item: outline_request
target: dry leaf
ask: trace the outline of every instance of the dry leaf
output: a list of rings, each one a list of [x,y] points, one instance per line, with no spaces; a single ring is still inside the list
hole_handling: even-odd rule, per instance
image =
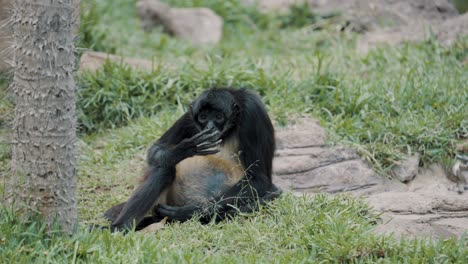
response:
[[[146,234],[153,233],[154,233],[159,230],[164,228],[164,227],[166,223],[168,218],[166,217],[160,221],[160,222],[152,224],[148,226],[141,230],[141,232]]]

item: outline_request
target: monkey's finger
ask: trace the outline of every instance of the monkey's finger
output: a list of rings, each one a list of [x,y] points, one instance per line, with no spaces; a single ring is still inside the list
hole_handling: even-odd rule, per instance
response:
[[[194,140],[194,142],[197,146],[198,145],[207,141],[213,141],[217,140],[219,136],[219,132],[218,131],[214,131],[214,132],[207,134],[206,134],[201,137]]]
[[[213,149],[215,150],[210,150],[196,151],[196,155],[212,155],[217,153],[221,150],[217,149]]]
[[[194,141],[199,138],[205,135],[211,131],[212,130],[208,128],[206,129],[205,129],[199,132],[190,138],[189,140]]]
[[[219,141],[213,142],[204,142],[200,144],[197,145],[197,148],[200,149],[206,149],[214,147],[218,145],[222,142],[222,139],[217,140]]]

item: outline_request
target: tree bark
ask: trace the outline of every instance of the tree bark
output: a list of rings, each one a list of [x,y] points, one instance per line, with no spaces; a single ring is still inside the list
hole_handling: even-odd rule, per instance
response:
[[[76,127],[75,104],[75,84],[73,78],[76,60],[74,54],[74,32],[76,0],[16,0],[12,17],[14,44],[14,77],[12,86],[16,99],[13,129],[13,149],[11,165],[12,176],[7,189],[11,191],[9,197],[16,208],[24,208],[23,205],[38,211],[44,218],[49,227],[56,220],[67,232],[72,232],[75,226],[77,217],[76,208]]]

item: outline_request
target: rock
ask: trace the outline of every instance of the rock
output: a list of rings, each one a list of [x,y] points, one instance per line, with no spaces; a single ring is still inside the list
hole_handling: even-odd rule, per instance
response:
[[[285,175],[297,173],[303,173],[314,169],[348,160],[359,159],[359,157],[355,151],[348,148],[340,147],[331,148],[325,147],[304,147],[306,148],[289,149],[279,150],[275,159],[274,166],[274,171],[279,175]]]
[[[468,14],[464,14],[464,15],[451,18],[439,24],[432,21],[420,21],[408,26],[392,28],[390,29],[378,30],[366,33],[357,40],[357,49],[362,52],[366,52],[380,44],[385,44],[393,46],[406,42],[415,42],[422,41],[429,38],[433,33],[443,46],[450,46],[460,37],[468,35]]]
[[[449,211],[456,212],[456,211],[468,213],[468,195],[459,195],[453,192],[442,195],[437,193],[425,192],[396,192],[390,191],[369,196],[367,200],[373,208],[383,212],[390,212],[402,214],[430,214],[436,212]]]
[[[377,46],[383,44],[391,46],[395,46],[404,42],[415,42],[420,41],[428,37],[427,30],[429,25],[426,23],[420,23],[420,22],[410,27],[401,27],[388,29],[384,29],[367,32],[359,37],[357,40],[356,49],[362,53],[366,53]]]
[[[165,3],[159,1],[143,0],[138,0],[136,4],[137,11],[137,15],[138,15],[142,22],[143,29],[146,31],[150,31],[154,28],[159,26],[163,26],[163,20],[167,20],[171,9],[169,5]]]
[[[435,34],[437,38],[441,43],[442,45],[446,46],[450,46],[456,41],[458,37],[467,36],[468,34],[468,13],[463,14],[465,15],[458,16],[447,20],[438,27]]]
[[[425,168],[421,168],[419,172],[413,180],[407,186],[409,187],[409,191],[416,192],[434,192],[440,195],[449,194],[453,194],[453,190],[456,184],[448,178],[446,171],[442,165],[438,164],[431,164]]]
[[[418,172],[420,156],[419,153],[417,153],[413,155],[404,160],[399,161],[392,169],[390,173],[393,177],[404,183],[410,182],[416,175]]]
[[[95,71],[102,67],[107,60],[115,62],[127,64],[132,67],[137,69],[144,70],[152,70],[158,67],[158,64],[148,60],[139,59],[135,58],[129,58],[110,54],[99,52],[85,52],[80,59],[80,71]]]
[[[325,14],[336,11],[340,12],[345,18],[350,19],[350,23],[357,23],[363,25],[370,30],[385,27],[395,27],[405,25],[410,25],[417,21],[430,21],[439,22],[458,15],[458,11],[449,0],[415,0],[411,1],[399,0],[350,0],[346,1],[336,0],[308,0],[313,11],[320,14]]]
[[[346,29],[364,34],[357,39],[357,50],[361,52],[365,53],[379,44],[384,44],[393,46],[405,42],[413,42],[425,40],[435,31],[438,40],[445,45],[451,45],[456,38],[467,34],[467,21],[465,16],[460,16],[453,3],[449,0],[416,0],[412,1],[396,0],[351,0],[347,1],[335,0],[310,0],[310,5],[313,11],[323,15],[335,11],[341,12]]]
[[[381,183],[382,179],[369,167],[361,160],[349,160],[315,168],[304,172],[296,174],[278,175],[280,177],[274,178],[274,182],[284,190],[291,190],[303,192],[325,192],[332,193],[356,191],[360,191],[368,189]]]
[[[420,215],[416,214],[395,214],[383,213],[381,216],[383,223],[378,225],[374,230],[374,233],[381,234],[392,234],[397,238],[415,239],[417,238],[440,239],[460,238],[467,230],[468,224],[468,216],[462,212],[457,213],[443,214]]]
[[[461,155],[457,155],[457,159],[455,163],[452,167],[452,171],[448,174],[450,179],[452,179],[457,185],[455,189],[456,189],[458,193],[462,194],[466,188],[467,190],[468,188],[468,156]]]
[[[222,39],[223,21],[221,17],[211,10],[207,8],[172,8],[166,4],[156,0],[141,0],[137,2],[137,13],[143,24],[143,28],[148,31],[158,26],[162,26],[165,32],[171,35],[185,39],[197,45],[210,44],[218,43]]]
[[[367,190],[382,183],[382,178],[375,173],[357,154],[354,150],[342,146],[334,147],[329,147],[325,145],[326,137],[326,132],[315,119],[306,118],[297,120],[291,125],[286,128],[277,129],[276,135],[276,139],[278,147],[274,161],[273,166],[275,176],[273,180],[281,189],[303,192],[320,192],[324,191],[330,193]]]
[[[399,191],[393,190],[386,192],[372,194],[366,198],[370,205],[376,210],[384,213],[383,217],[389,221],[386,221],[376,229],[376,233],[393,233],[398,237],[403,236],[412,238],[423,237],[436,239],[459,238],[463,232],[468,231],[468,194],[458,194],[452,190],[455,184],[448,179],[443,166],[436,164],[432,164],[426,168],[421,168],[415,178],[408,186],[408,190]]]
[[[423,237],[437,239],[460,238],[462,234],[468,230],[468,195],[461,196],[453,193],[449,194],[441,194],[434,192],[384,192],[386,193],[374,194],[366,199],[372,207],[378,211],[383,212],[383,223],[376,228],[375,233],[386,234],[393,233],[396,237],[417,238]]]

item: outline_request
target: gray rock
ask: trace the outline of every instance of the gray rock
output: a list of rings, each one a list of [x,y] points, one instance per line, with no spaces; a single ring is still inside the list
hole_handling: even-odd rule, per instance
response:
[[[273,181],[284,190],[292,190],[302,192],[325,192],[332,193],[356,191],[360,191],[368,189],[382,183],[382,179],[369,167],[361,160],[350,160],[332,164],[330,164],[297,174],[277,175]]]
[[[310,6],[314,12],[326,14],[335,11],[341,12],[344,17],[350,20],[351,24],[356,23],[363,25],[370,30],[385,27],[392,27],[412,24],[416,21],[424,20],[425,21],[434,21],[439,22],[458,15],[458,12],[452,3],[448,0],[415,0],[411,1],[399,0],[350,0],[346,1],[338,0],[309,0]]]
[[[465,15],[458,16],[447,20],[438,27],[436,27],[436,37],[443,45],[448,46],[452,45],[458,37],[464,36],[468,36],[468,13],[463,14]]]
[[[386,192],[369,196],[367,200],[372,207],[376,210],[382,212],[383,223],[376,228],[375,232],[383,234],[393,233],[396,237],[417,238],[423,237],[437,239],[460,238],[462,234],[468,230],[468,195],[460,195],[453,193],[441,193],[424,191],[426,192]]]
[[[274,163],[274,170],[277,175],[285,175],[298,173],[302,173],[321,167],[353,159],[359,159],[359,157],[355,151],[348,148],[340,147],[331,148],[325,147],[313,147],[309,148],[304,148],[290,149],[278,150]]]
[[[141,20],[144,30],[149,31],[156,27],[161,26],[163,27],[164,31],[171,35],[185,39],[197,45],[210,44],[218,43],[222,39],[223,23],[223,19],[213,11],[207,8],[172,8],[166,4],[156,0],[139,0],[137,3],[137,13]]]
[[[420,155],[421,154],[417,153],[405,159],[400,161],[394,166],[390,172],[391,175],[395,178],[404,183],[410,182],[415,177],[418,172],[419,167]]]
[[[442,22],[434,21],[419,21],[407,26],[398,27],[368,32],[359,37],[357,41],[357,49],[364,53],[381,44],[393,46],[406,42],[415,42],[422,41],[429,38],[433,33],[443,46],[447,46],[451,45],[460,37],[468,35],[468,13],[463,15],[454,17]]]
[[[354,150],[342,146],[332,147],[326,146],[326,131],[319,125],[318,121],[311,119],[299,119],[294,122],[294,124],[282,129],[278,129],[276,134],[278,149],[276,153],[273,166],[275,175],[274,182],[284,190],[290,190],[302,192],[320,192],[324,191],[330,193],[367,190],[381,183],[383,179],[375,173],[358,155]]]
[[[347,1],[335,0],[309,0],[312,10],[317,13],[324,14],[336,11],[340,12],[345,22],[346,29],[364,34],[357,39],[357,50],[363,53],[367,52],[378,45],[383,44],[394,46],[404,42],[413,42],[422,41],[428,38],[434,31],[438,40],[445,45],[449,45],[460,36],[467,35],[468,22],[464,16],[460,16],[456,8],[450,0],[416,0],[412,1],[396,0],[351,0]]]

